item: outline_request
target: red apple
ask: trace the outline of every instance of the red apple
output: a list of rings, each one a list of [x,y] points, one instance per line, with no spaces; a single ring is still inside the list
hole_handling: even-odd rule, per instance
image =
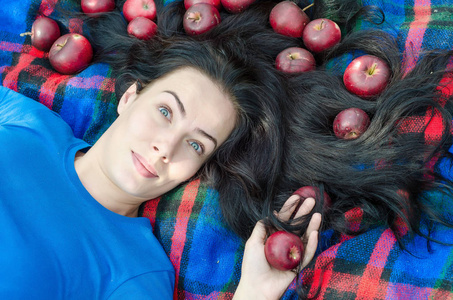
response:
[[[90,43],[82,34],[70,33],[62,36],[55,41],[49,52],[49,60],[53,68],[62,74],[73,74],[79,72],[87,67],[91,62],[93,55],[93,51]]]
[[[96,14],[108,12],[113,11],[115,8],[115,0],[81,0],[81,5],[82,11],[86,14]]]
[[[136,37],[139,39],[146,40],[152,38],[157,32],[157,24],[153,22],[153,21],[147,18],[143,17],[138,17],[136,18],[135,18],[128,24],[127,29],[128,34]]]
[[[319,192],[319,188],[318,187],[310,186],[303,186],[294,192],[293,194],[296,194],[300,196],[303,201],[307,198],[313,198],[316,200],[318,196]],[[331,199],[328,194],[324,191],[323,196],[324,202],[324,206],[329,207],[331,204]]]
[[[302,36],[303,41],[308,50],[316,53],[324,51],[331,48],[340,42],[341,38],[341,31],[338,25],[333,21],[325,18],[321,18],[310,21],[305,27]]]
[[[193,5],[185,12],[183,20],[183,25],[185,32],[189,35],[196,35],[204,33],[216,26],[220,23],[220,15],[217,9],[213,5],[204,3],[198,3]]]
[[[128,22],[132,21],[135,18],[141,16],[149,19],[154,20],[156,16],[156,6],[154,0],[126,0],[126,2],[124,3],[122,11],[125,18]]]
[[[291,270],[297,267],[304,255],[304,246],[300,237],[292,233],[284,231],[276,231],[268,237],[265,243],[264,249],[266,258],[270,265],[279,270]]]
[[[354,59],[348,66],[344,72],[343,79],[345,86],[349,92],[364,98],[371,98],[380,94],[387,86],[390,76],[390,69],[388,65],[384,60],[372,55],[364,55]]]
[[[316,68],[316,62],[314,57],[310,52],[305,49],[298,47],[291,47],[282,51],[277,55],[276,60],[276,68],[282,72],[295,74],[313,70]]]
[[[60,37],[60,29],[56,21],[47,17],[40,17],[34,21],[32,25],[31,32],[21,33],[21,36],[27,35],[31,35],[31,44],[39,50],[44,51],[48,51],[56,40]]]
[[[274,31],[283,35],[293,37],[302,37],[303,31],[305,27],[310,21],[310,19],[304,11],[296,4],[292,1],[285,0],[281,2],[274,6],[270,13],[269,18],[270,24]]]
[[[333,129],[334,133],[337,138],[349,140],[350,139],[355,139],[362,135],[368,128],[370,123],[370,119],[366,112],[361,109],[357,108],[349,108],[340,112],[335,118],[333,124]]]
[[[220,0],[184,0],[184,5],[186,10],[193,5],[199,3],[205,3],[213,5],[220,11],[222,7],[221,2]]]
[[[254,3],[256,0],[221,0],[221,4],[225,9],[226,10],[231,13],[234,14],[242,12],[247,9],[250,5]]]

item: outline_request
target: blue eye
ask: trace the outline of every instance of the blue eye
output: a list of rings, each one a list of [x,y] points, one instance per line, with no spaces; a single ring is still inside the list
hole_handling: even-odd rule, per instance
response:
[[[194,150],[199,154],[203,154],[204,152],[203,146],[197,142],[191,141],[193,142],[189,142],[189,143]]]
[[[162,115],[168,119],[170,119],[171,115],[171,114],[170,110],[165,107],[159,107],[159,111],[163,114]]]

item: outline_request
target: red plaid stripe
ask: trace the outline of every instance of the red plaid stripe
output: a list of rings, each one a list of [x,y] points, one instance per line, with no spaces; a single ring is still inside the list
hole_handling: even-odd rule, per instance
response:
[[[58,0],[42,0],[39,10],[39,13],[45,16],[49,16],[54,10],[56,3],[57,5]]]
[[[425,32],[429,23],[431,15],[431,0],[415,0],[413,9],[414,13],[414,21],[410,25],[405,45],[405,50],[404,50],[402,63],[405,74],[412,70],[416,63],[419,57],[420,50],[421,50]]]
[[[4,73],[6,74],[3,80],[3,84],[4,86],[16,91],[18,90],[18,79],[19,73],[30,65],[36,57],[35,57],[31,55],[21,55],[17,63],[14,67],[7,68],[8,70]]]
[[[386,229],[378,240],[363,274],[361,277],[359,286],[357,290],[357,299],[384,299],[386,289],[388,282],[381,279],[381,275],[385,266],[388,256],[396,241],[395,237],[390,229]]]
[[[150,220],[152,228],[153,226],[153,229],[155,225],[157,208],[160,200],[161,200],[161,197],[154,199],[146,202],[146,205],[144,205],[143,215],[142,216],[147,218]]]
[[[173,235],[171,239],[172,241],[171,249],[169,255],[170,259],[173,264],[176,273],[176,277],[175,286],[178,286],[179,273],[181,268],[181,260],[183,253],[186,239],[187,225],[190,218],[193,206],[198,193],[198,189],[200,185],[200,180],[195,180],[190,182],[184,190],[184,193],[181,200],[176,217],[176,222]],[[174,299],[178,299],[178,291],[181,292],[179,289],[175,289]]]

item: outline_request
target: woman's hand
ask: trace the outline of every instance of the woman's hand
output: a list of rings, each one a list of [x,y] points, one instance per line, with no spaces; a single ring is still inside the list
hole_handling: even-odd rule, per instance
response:
[[[238,300],[245,299],[249,300],[256,299],[279,299],[296,276],[295,272],[291,270],[287,271],[280,271],[270,266],[266,259],[264,252],[264,246],[266,235],[266,228],[260,220],[256,225],[250,237],[246,243],[242,265],[242,272],[241,279],[233,299]],[[321,222],[321,214],[315,213],[312,217],[308,227],[302,239],[305,246],[304,256],[302,264],[302,268],[306,266],[312,259],[316,251],[318,240],[318,232]],[[292,216],[296,201],[300,201],[298,195],[292,195],[284,204],[277,216],[282,220],[287,220]],[[295,214],[295,218],[306,215],[313,209],[316,201],[312,198],[306,198]]]

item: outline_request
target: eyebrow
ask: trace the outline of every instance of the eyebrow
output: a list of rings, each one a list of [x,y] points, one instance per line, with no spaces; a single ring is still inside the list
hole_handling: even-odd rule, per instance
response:
[[[166,90],[164,92],[168,93],[172,95],[176,101],[181,114],[184,118],[186,115],[186,113],[185,108],[179,97],[175,92]],[[212,136],[203,130],[199,128],[196,128],[196,131],[213,142],[215,147],[214,148],[216,149],[218,144],[217,140]]]
[[[183,117],[187,116],[186,115],[186,113],[185,108],[178,95],[174,92],[166,90],[167,91],[163,91],[168,93],[172,95],[173,95],[178,105],[180,111]]]

